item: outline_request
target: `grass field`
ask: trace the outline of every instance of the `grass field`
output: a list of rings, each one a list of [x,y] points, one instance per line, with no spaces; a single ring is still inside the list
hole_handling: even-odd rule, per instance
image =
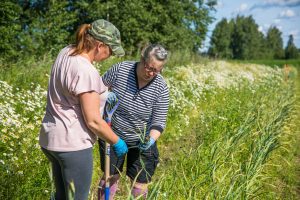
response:
[[[273,67],[277,66],[278,67],[282,67],[286,64],[290,65],[291,66],[295,66],[293,67],[299,68],[300,66],[300,59],[294,59],[290,60],[254,60],[238,61],[233,61],[231,62],[242,63],[252,63],[265,65]]]
[[[299,97],[300,85],[296,68],[300,66],[299,61],[290,61],[291,69],[287,80],[285,72],[281,68],[284,61],[211,61],[188,56],[182,57],[181,63],[174,54],[174,59],[170,60],[164,73],[170,89],[170,106],[167,129],[159,139],[160,163],[153,182],[150,186],[149,199],[299,199],[299,151],[296,147],[300,145],[299,119],[300,113]],[[5,68],[0,68],[0,199],[48,199],[53,189],[50,183],[49,164],[39,148],[37,139],[40,125],[45,110],[46,90],[49,71],[52,61],[47,57],[43,60],[30,60],[24,63],[17,63]],[[94,154],[95,162],[94,166],[93,183],[90,198],[95,198],[96,185],[100,176],[99,167],[99,157],[96,144]],[[121,186],[116,199],[124,199],[129,198],[130,186],[123,175]],[[103,73],[111,64],[121,60],[113,59],[96,66]]]

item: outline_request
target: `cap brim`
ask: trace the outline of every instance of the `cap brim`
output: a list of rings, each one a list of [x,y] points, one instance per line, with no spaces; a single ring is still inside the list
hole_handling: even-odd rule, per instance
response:
[[[121,57],[125,55],[125,52],[122,46],[117,46],[119,47],[112,48],[112,51],[115,56]]]

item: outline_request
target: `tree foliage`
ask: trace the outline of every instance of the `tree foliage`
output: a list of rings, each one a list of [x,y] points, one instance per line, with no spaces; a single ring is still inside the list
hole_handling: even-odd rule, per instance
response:
[[[13,2],[1,1],[0,4],[0,14],[1,12],[0,19],[1,19],[0,24],[0,33],[1,37],[0,44],[0,51],[1,55],[0,56],[6,58],[10,59],[15,57],[18,53],[18,44],[15,42],[18,40],[19,32],[21,31],[20,18],[21,7],[17,4]]]
[[[284,54],[283,45],[282,36],[281,38],[282,33],[280,32],[278,28],[271,26],[268,31],[267,34],[266,38],[267,48],[269,49],[270,57],[271,58],[280,59],[284,58]]]
[[[241,16],[237,16],[236,20],[235,21],[234,29],[232,35],[232,41],[231,45],[233,53],[233,58],[238,59],[252,59],[259,58],[260,56],[260,51],[262,47],[262,36],[259,32],[258,30],[258,26],[255,22],[252,16],[247,17]]]
[[[294,43],[293,35],[290,35],[289,38],[287,45],[287,47],[285,49],[285,58],[288,59],[295,59],[299,58],[299,52]]]
[[[1,17],[1,37],[2,35],[0,54],[7,58],[12,55],[19,54],[21,50],[23,55],[41,55],[48,51],[52,50],[56,54],[59,49],[70,42],[75,31],[80,24],[89,23],[100,18],[107,19],[117,26],[121,33],[122,41],[125,47],[126,55],[131,55],[137,52],[145,43],[152,42],[160,42],[172,50],[176,49],[187,49],[197,51],[200,47],[205,38],[209,25],[213,19],[211,12],[216,4],[215,0],[204,1],[202,0],[186,0],[178,1],[168,0],[164,1],[156,0],[109,0],[21,0],[0,2],[2,14]]]
[[[238,16],[229,22],[224,18],[218,23],[213,31],[211,38],[209,51],[208,52],[210,56],[215,57],[221,58],[246,59],[283,59],[284,57],[289,58],[294,58],[298,55],[298,51],[293,42],[289,42],[288,46],[284,53],[283,45],[282,34],[278,28],[271,26],[267,32],[266,36],[258,30],[258,26],[255,22],[252,16],[244,17],[246,16]]]
[[[234,26],[233,21],[227,22],[227,19],[223,18],[216,26],[212,34],[210,43],[211,45],[210,49],[209,50],[209,54],[215,57],[224,58],[232,58],[233,56],[232,48],[230,47],[231,43],[231,38]]]
[[[200,48],[202,43],[205,38],[208,28],[209,23],[211,23],[213,19],[209,12],[214,9],[213,6],[217,3],[214,1],[207,1],[207,3],[199,0],[190,1],[186,0],[180,1],[166,0],[168,1],[148,0],[125,0],[121,1],[117,0],[112,0],[108,1],[101,1],[101,3],[94,1],[87,3],[87,1],[81,1],[76,4],[76,9],[80,10],[79,14],[81,19],[80,23],[85,23],[90,22],[96,18],[101,18],[108,19],[120,29],[123,42],[125,46],[127,54],[132,54],[146,43],[151,42],[159,42],[164,44],[170,49],[191,49],[196,51]]]
[[[68,8],[69,4],[68,0],[42,0],[38,1],[29,1],[19,2],[23,9],[21,20],[22,18],[22,26],[23,28],[20,34],[22,49],[26,52],[32,55],[41,55],[46,52],[51,50],[58,51],[60,48],[68,43],[72,34],[69,30],[72,30],[73,24],[76,20],[76,12],[69,12]]]

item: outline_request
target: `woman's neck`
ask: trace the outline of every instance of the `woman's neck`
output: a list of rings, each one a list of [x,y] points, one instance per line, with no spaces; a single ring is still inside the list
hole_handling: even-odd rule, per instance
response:
[[[94,60],[92,51],[88,52],[82,52],[80,55],[84,57],[90,61],[91,64],[93,61]]]

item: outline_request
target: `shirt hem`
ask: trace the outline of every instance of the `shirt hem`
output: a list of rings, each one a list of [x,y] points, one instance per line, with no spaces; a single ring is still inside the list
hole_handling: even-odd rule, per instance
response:
[[[40,145],[41,147],[50,151],[61,152],[66,152],[77,151],[87,149],[93,147],[93,144],[89,144],[91,145],[82,146],[75,148],[67,148],[53,147],[55,148]]]

